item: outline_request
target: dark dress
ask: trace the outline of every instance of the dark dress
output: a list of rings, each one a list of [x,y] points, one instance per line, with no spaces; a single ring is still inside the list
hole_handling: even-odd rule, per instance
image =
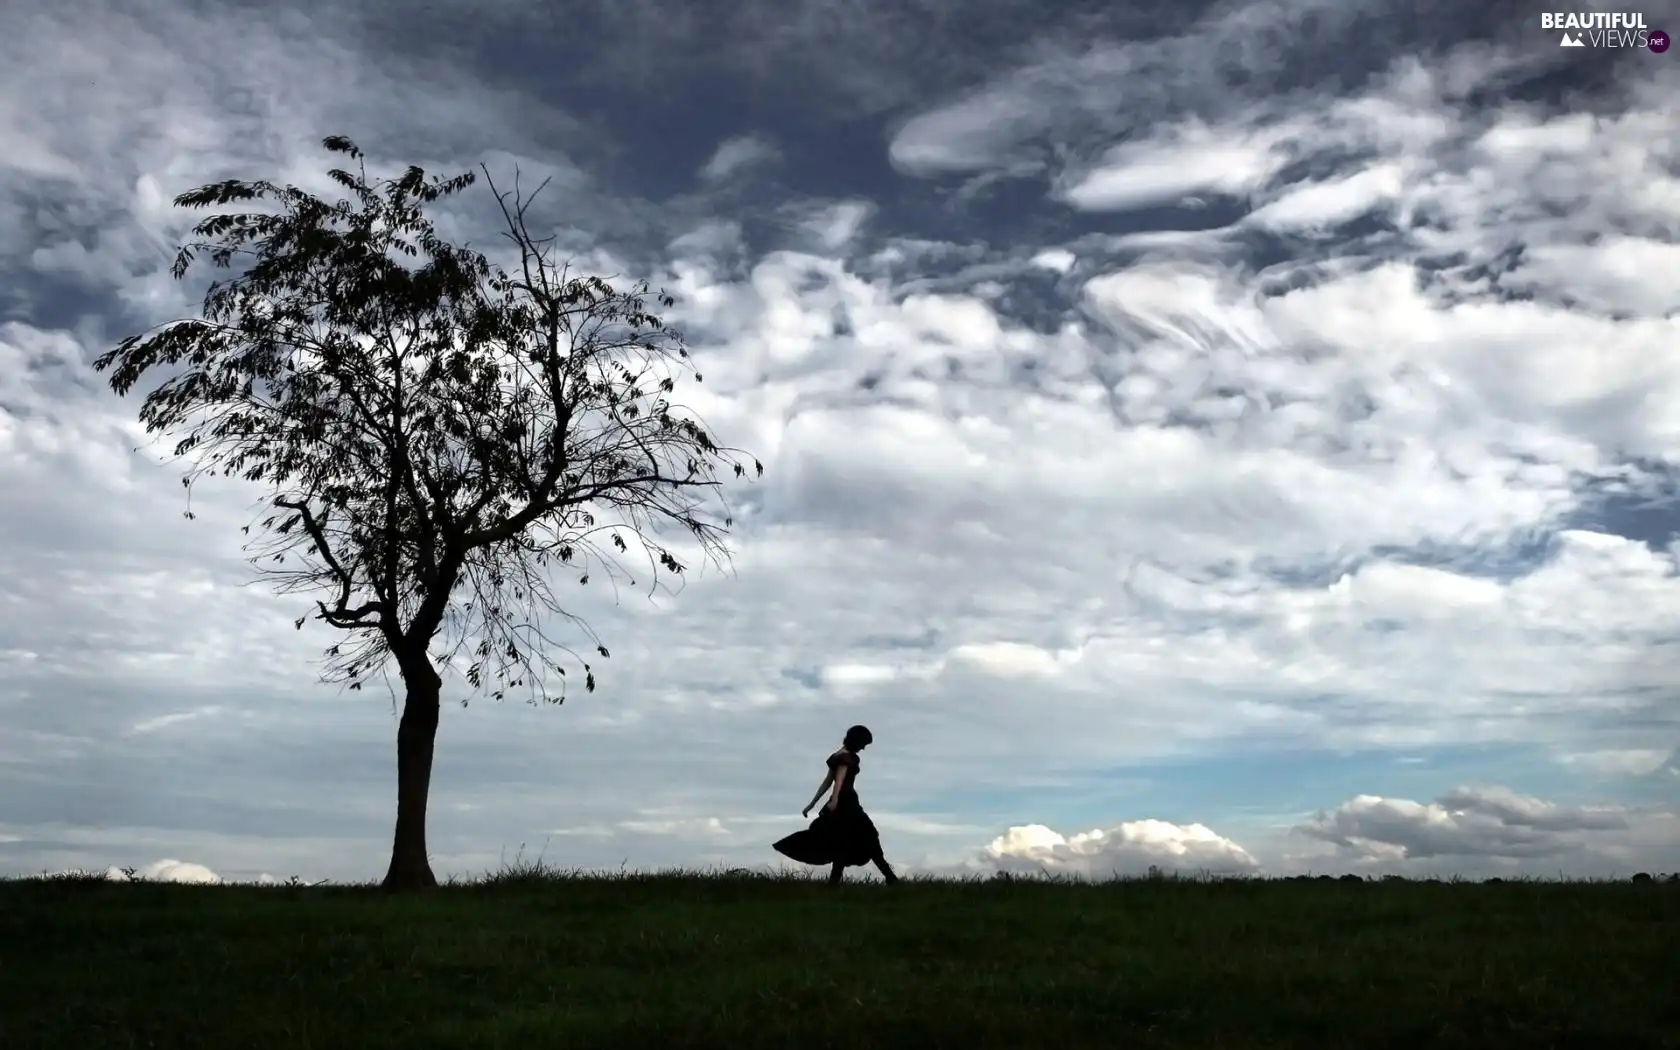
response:
[[[880,855],[882,847],[877,829],[861,805],[855,790],[855,783],[860,767],[858,756],[841,750],[828,758],[829,768],[837,773],[844,766],[848,771],[834,810],[828,810],[826,798],[819,813],[808,828],[794,833],[773,844],[773,848],[793,860],[804,864],[856,866],[867,864]]]

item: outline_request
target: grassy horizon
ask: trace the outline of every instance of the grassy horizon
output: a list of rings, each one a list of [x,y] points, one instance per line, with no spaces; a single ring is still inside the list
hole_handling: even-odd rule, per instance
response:
[[[836,891],[812,876],[747,872],[570,872],[520,861],[500,871],[413,895],[386,895],[372,885],[124,883],[95,876],[0,879],[0,1042],[8,1047],[475,1048],[506,1047],[1394,1047],[1680,1047],[1680,1004],[1670,1000],[1680,951],[1680,883],[1527,879],[1498,882],[1282,878],[910,878],[896,887],[853,879]]]

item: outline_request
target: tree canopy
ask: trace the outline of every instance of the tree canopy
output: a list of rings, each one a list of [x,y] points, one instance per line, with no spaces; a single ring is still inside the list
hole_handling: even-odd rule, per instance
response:
[[[723,564],[730,519],[720,491],[728,476],[762,475],[762,464],[722,444],[675,397],[680,379],[702,380],[680,335],[652,311],[674,307],[671,297],[570,270],[532,230],[528,210],[537,193],[501,190],[481,167],[502,219],[506,264],[440,237],[428,211],[478,183],[472,172],[442,178],[412,166],[394,178],[370,178],[362,151],[346,137],[331,137],[323,145],[352,162],[328,173],[349,195],[336,201],[268,181],[223,181],[181,194],[176,206],[216,212],[197,224],[173,264],[178,281],[203,260],[228,275],[208,285],[199,317],[175,320],[129,338],[94,363],[124,395],[149,374],[168,373],[145,397],[139,415],[148,432],[176,438],[187,487],[212,474],[260,483],[269,495],[247,532],[247,552],[263,578],[283,593],[312,593],[313,618],[342,633],[325,651],[326,677],[356,688],[394,659],[409,690],[399,740],[399,836],[401,840],[404,737],[414,707],[437,704],[440,664],[460,666],[470,686],[498,698],[519,689],[533,702],[564,700],[567,655],[580,664],[586,689],[596,685],[592,659],[609,653],[584,620],[567,611],[555,582],[588,583],[591,571],[634,582],[630,559],[642,560],[650,586],[700,560]],[[585,658],[553,635],[556,617],[584,633],[592,646]],[[688,545],[687,557],[661,536],[673,531]]]

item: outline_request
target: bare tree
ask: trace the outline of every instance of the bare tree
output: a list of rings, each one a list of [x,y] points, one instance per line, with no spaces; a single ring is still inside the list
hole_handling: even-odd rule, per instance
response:
[[[232,276],[209,285],[199,317],[172,321],[125,340],[95,363],[122,396],[154,369],[167,374],[145,398],[139,416],[149,432],[178,438],[174,456],[188,462],[185,487],[208,475],[244,478],[268,490],[245,549],[262,576],[283,593],[314,592],[313,618],[344,634],[325,651],[325,678],[356,688],[394,659],[405,688],[397,745],[398,811],[385,885],[392,889],[433,886],[425,824],[444,666],[463,666],[469,686],[497,698],[522,689],[532,703],[564,701],[564,654],[581,666],[586,689],[596,685],[592,665],[544,629],[555,618],[578,627],[601,658],[609,652],[581,619],[566,612],[550,582],[559,574],[586,585],[592,565],[612,580],[630,579],[625,559],[646,556],[650,586],[686,566],[657,536],[674,527],[697,558],[722,565],[730,519],[721,500],[720,468],[762,475],[762,465],[738,450],[719,446],[696,418],[671,399],[681,374],[700,381],[680,336],[649,311],[647,285],[620,291],[599,277],[572,275],[526,222],[532,195],[500,191],[483,168],[517,262],[506,268],[438,236],[426,208],[475,184],[472,172],[443,180],[412,166],[396,179],[370,179],[362,152],[346,138],[331,137],[323,145],[354,163],[329,172],[350,198],[330,203],[293,186],[226,180],[181,195],[177,207],[220,210],[195,226],[172,271],[181,280],[201,254]]]

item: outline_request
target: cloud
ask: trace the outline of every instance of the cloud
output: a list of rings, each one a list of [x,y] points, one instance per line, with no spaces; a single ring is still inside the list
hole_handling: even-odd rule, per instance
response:
[[[1405,185],[1405,172],[1399,164],[1378,163],[1348,175],[1290,187],[1288,191],[1258,208],[1246,218],[1248,223],[1275,231],[1304,233],[1334,230],[1399,199]],[[1274,167],[1237,188],[1251,188],[1276,171]]]
[[[1025,163],[1042,170],[1074,142],[1081,148],[1094,138],[1114,139],[1186,113],[1223,116],[1260,98],[1275,100],[1274,84],[1335,80],[1348,74],[1346,33],[1387,6],[1381,3],[1329,3],[1324,0],[1263,0],[1241,4],[1208,6],[1188,23],[1165,32],[1138,32],[1126,40],[1100,38],[1048,47],[1046,53],[905,121],[892,139],[888,155],[900,171],[923,176],[1019,168]],[[1389,20],[1388,54],[1408,54],[1406,27]],[[1247,154],[1240,163],[1251,166],[1257,158]]]
[[[110,866],[96,872],[79,869],[71,869],[50,873],[44,877],[96,875],[104,880],[119,882],[161,882],[200,885],[221,885],[226,881],[215,872],[200,864],[172,859],[162,859],[139,868],[132,869]],[[288,884],[289,880],[264,872],[246,881],[255,885],[270,886]],[[300,884],[305,886],[315,884],[300,880]]]
[[[623,830],[637,833],[709,838],[729,836],[733,833],[717,817],[656,820],[634,820],[621,822],[616,826]]]
[[[187,711],[171,713],[141,720],[130,726],[128,731],[130,735],[138,735],[155,732],[168,727],[201,718],[212,717],[221,713],[224,709],[218,705],[207,705]]]
[[[809,237],[818,251],[834,252],[846,249],[876,210],[875,206],[869,202],[852,200],[827,203],[818,206],[796,205],[788,209],[796,229]]]
[[[1039,872],[1093,877],[1146,874],[1153,868],[1161,871],[1223,875],[1258,873],[1260,865],[1243,847],[1200,824],[1184,826],[1158,820],[1140,820],[1066,837],[1042,825],[1015,826],[992,841],[981,853],[976,863],[999,871],[1016,873]]]
[[[1123,210],[1205,194],[1241,196],[1261,187],[1289,161],[1273,140],[1283,139],[1285,129],[1273,127],[1266,136],[1236,141],[1197,122],[1175,126],[1167,136],[1112,147],[1092,168],[1074,176],[1061,195],[1073,208],[1094,212]]]
[[[181,883],[208,884],[220,883],[221,879],[216,873],[199,864],[168,859],[164,859],[153,863],[141,869],[136,873],[139,878],[157,881]]]
[[[579,86],[614,87],[646,97],[677,83],[745,82],[748,101],[803,102],[801,116],[834,120],[881,114],[970,83],[1031,46],[1035,38],[1077,39],[1092,21],[1146,28],[1154,13],[1116,11],[1079,4],[1050,9],[1026,0],[975,0],[962,6],[959,18],[941,0],[746,0],[725,4],[694,4],[671,0],[596,0],[570,11],[565,25],[590,27],[577,33],[588,45],[572,45],[584,75]],[[479,5],[473,5],[472,21],[482,20]],[[562,47],[572,33],[554,34]],[[648,54],[660,54],[659,63],[648,63]]]
[[[721,143],[700,170],[700,177],[707,182],[722,181],[742,172],[775,161],[780,153],[770,141],[760,136],[745,135],[730,138]]]
[[[1635,813],[1623,807],[1568,807],[1517,794],[1505,788],[1463,788],[1452,791],[1430,804],[1365,795],[1358,796],[1296,827],[1297,832],[1332,843],[1357,860],[1420,860],[1493,857],[1516,859],[1537,859],[1613,848],[1631,828]],[[1672,828],[1677,827],[1675,813],[1658,813],[1653,817]]]
[[[1077,256],[1073,253],[1064,249],[1047,249],[1033,256],[1030,260],[1031,265],[1064,275],[1070,272],[1077,261]]]
[[[1680,748],[1677,748],[1669,754],[1666,760],[1650,774],[1656,777],[1680,778]]]
[[[222,880],[216,873],[199,864],[171,859],[163,859],[134,870],[133,878],[137,881],[164,882],[194,884],[219,884]],[[113,881],[130,881],[130,876],[124,869],[113,866],[105,869],[102,874],[103,878]],[[83,872],[72,870],[61,874],[80,874]]]
[[[1616,776],[1661,776],[1667,771],[1680,767],[1675,764],[1673,752],[1646,748],[1630,748],[1580,752],[1569,751],[1562,754],[1561,761],[1567,765],[1580,766],[1597,773]]]

